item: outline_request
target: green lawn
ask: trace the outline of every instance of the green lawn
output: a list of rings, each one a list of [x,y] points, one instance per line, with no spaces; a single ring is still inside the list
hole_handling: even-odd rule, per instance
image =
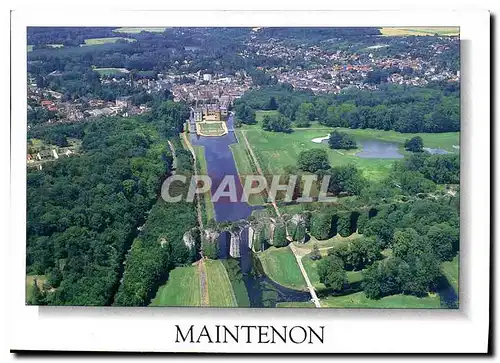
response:
[[[302,262],[304,267],[311,282],[316,290],[319,291],[326,289],[325,285],[319,281],[319,276],[317,272],[317,267],[321,260],[311,260],[308,254],[302,258]],[[349,283],[353,283],[358,282],[362,280],[362,271],[347,271],[347,278]]]
[[[240,179],[242,186],[244,186],[245,180],[245,175],[258,175],[257,171],[251,160],[250,156],[243,141],[230,145],[230,149],[232,153]],[[265,192],[259,194],[251,194],[248,201],[250,205],[261,205],[265,204]]]
[[[271,247],[269,249],[257,255],[267,276],[274,281],[282,285],[293,289],[302,290],[306,289],[306,284],[294,255],[290,248],[286,247],[279,248]]]
[[[115,29],[114,28],[113,32],[122,33],[135,34],[139,33],[143,31],[147,32],[151,32],[155,33],[158,32],[160,33],[165,31],[167,27],[123,27]]]
[[[233,291],[231,283],[226,270],[224,266],[220,260],[208,260],[205,262],[209,296],[210,307],[237,307],[237,301]]]
[[[198,266],[186,266],[184,267],[178,267],[171,271],[167,283],[160,287],[155,297],[151,302],[150,306],[201,306],[200,283],[199,279]]]
[[[389,159],[361,158],[355,155],[362,149],[346,150],[333,150],[323,143],[319,144],[313,143],[312,139],[326,136],[334,129],[326,128],[296,129],[290,134],[269,132],[263,130],[258,126],[235,131],[240,140],[244,132],[265,173],[274,174],[282,173],[287,165],[296,165],[298,156],[301,151],[317,148],[326,149],[331,166],[343,165],[352,163],[362,170],[365,177],[373,181],[381,180],[386,176],[396,159]],[[452,145],[459,145],[459,133],[423,134],[404,134],[393,131],[350,129],[338,128],[343,131],[359,139],[375,139],[393,142],[400,144],[400,150],[404,154],[403,145],[405,140],[417,135],[422,137],[425,147],[442,148],[451,151],[456,151]]]
[[[315,308],[315,306],[313,302],[311,301],[307,301],[305,302],[283,302],[277,303],[276,307],[281,308]]]
[[[123,73],[127,73],[129,72],[127,69],[123,68],[93,68],[93,70],[97,72],[101,75],[111,75]]]
[[[97,38],[85,39],[85,44],[81,44],[80,46],[89,46],[106,44],[115,43],[119,40],[125,40],[129,42],[135,42],[136,40],[137,39],[122,37],[109,37],[105,38]]]
[[[444,261],[441,266],[441,270],[443,274],[447,279],[450,284],[457,293],[458,293],[459,289],[459,257],[458,255],[454,257],[452,261]]]
[[[257,110],[256,113],[255,118],[258,124],[260,124],[262,121],[264,116],[266,115],[270,115],[270,116],[279,114],[279,111],[275,110]]]
[[[361,235],[357,233],[354,233],[347,237],[343,237],[338,234],[328,239],[324,240],[317,240],[314,236],[310,236],[310,240],[303,244],[301,243],[294,243],[299,248],[303,248],[312,249],[315,244],[320,248],[331,247],[347,243],[357,238],[361,237]]]
[[[419,298],[414,296],[398,294],[396,295],[387,296],[378,300],[367,299],[363,291],[343,296],[329,296],[320,300],[321,306],[327,308],[407,308],[440,308],[440,299],[438,295],[430,295],[423,298]]]
[[[198,172],[201,175],[208,175],[206,159],[205,158],[205,150],[203,146],[193,146],[194,150],[195,150]],[[208,192],[203,195],[204,204],[203,202],[202,206],[206,217],[206,223],[210,220],[215,220],[215,212],[213,204],[211,200],[211,194],[212,193]]]

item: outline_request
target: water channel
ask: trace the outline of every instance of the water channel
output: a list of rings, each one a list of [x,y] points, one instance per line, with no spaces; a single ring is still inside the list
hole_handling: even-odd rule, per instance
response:
[[[212,180],[212,196],[225,175],[230,175],[234,176],[238,200],[237,202],[230,202],[229,197],[222,197],[214,204],[215,218],[217,222],[236,221],[249,218],[253,210],[261,207],[253,207],[245,202],[241,202],[242,188],[233,156],[229,146],[238,142],[234,132],[234,122],[231,115],[227,122],[229,133],[220,137],[207,137],[191,134],[190,139],[191,143],[196,146],[204,146],[208,174]],[[265,276],[262,271],[255,274],[253,253],[248,245],[248,233],[242,232],[240,242],[240,252],[241,256],[239,259],[240,267],[244,276],[244,280],[252,307],[263,307],[263,293],[267,292],[271,299],[277,302],[294,301],[307,301],[311,299],[309,292],[290,289],[280,285]],[[222,259],[229,257],[229,242],[222,237],[219,241],[219,254]]]

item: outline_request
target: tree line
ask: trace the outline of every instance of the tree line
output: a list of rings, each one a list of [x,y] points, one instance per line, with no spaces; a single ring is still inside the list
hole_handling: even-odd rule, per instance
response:
[[[316,95],[306,91],[295,91],[291,86],[283,84],[259,88],[248,92],[239,100],[235,104],[236,117],[244,123],[255,123],[255,110],[278,110],[280,114],[295,123],[296,127],[308,127],[313,120],[330,127],[366,128],[392,130],[405,133],[428,132],[434,133],[460,131],[460,101],[458,85],[444,88],[442,83],[437,82],[426,87],[415,87],[395,85],[384,85],[375,91],[369,91],[353,89],[346,90],[338,95]]]

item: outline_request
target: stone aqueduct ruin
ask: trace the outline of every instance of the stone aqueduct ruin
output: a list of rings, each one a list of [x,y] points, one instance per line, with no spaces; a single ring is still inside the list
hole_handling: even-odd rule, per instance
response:
[[[241,251],[242,241],[247,241],[249,249],[255,252],[259,252],[263,251],[268,247],[274,244],[274,239],[277,226],[284,226],[286,230],[286,235],[289,242],[294,241],[301,243],[305,243],[307,239],[307,235],[306,231],[309,227],[307,217],[303,214],[295,214],[281,221],[270,217],[261,219],[257,222],[244,220],[238,221],[220,230],[213,228],[204,228],[199,234],[196,228],[185,233],[183,239],[185,245],[191,252],[198,247],[196,241],[199,237],[201,249],[212,247],[217,250],[220,246],[226,246],[228,250],[221,254],[227,256],[227,252],[232,258],[237,258],[241,256]],[[357,231],[359,226],[359,232],[368,219],[373,217],[376,213],[371,210],[362,214],[358,211],[346,212],[340,212],[337,214],[332,214],[332,225],[333,235],[337,234],[337,226],[333,226],[341,218],[349,219],[350,223],[348,234],[349,235]],[[345,233],[338,233],[344,237]]]

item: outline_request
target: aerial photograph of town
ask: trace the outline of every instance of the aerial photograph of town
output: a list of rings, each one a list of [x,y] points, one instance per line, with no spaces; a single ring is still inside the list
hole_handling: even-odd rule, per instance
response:
[[[459,27],[27,27],[27,148],[26,305],[141,307],[347,308],[458,309],[460,245],[460,37]]]

